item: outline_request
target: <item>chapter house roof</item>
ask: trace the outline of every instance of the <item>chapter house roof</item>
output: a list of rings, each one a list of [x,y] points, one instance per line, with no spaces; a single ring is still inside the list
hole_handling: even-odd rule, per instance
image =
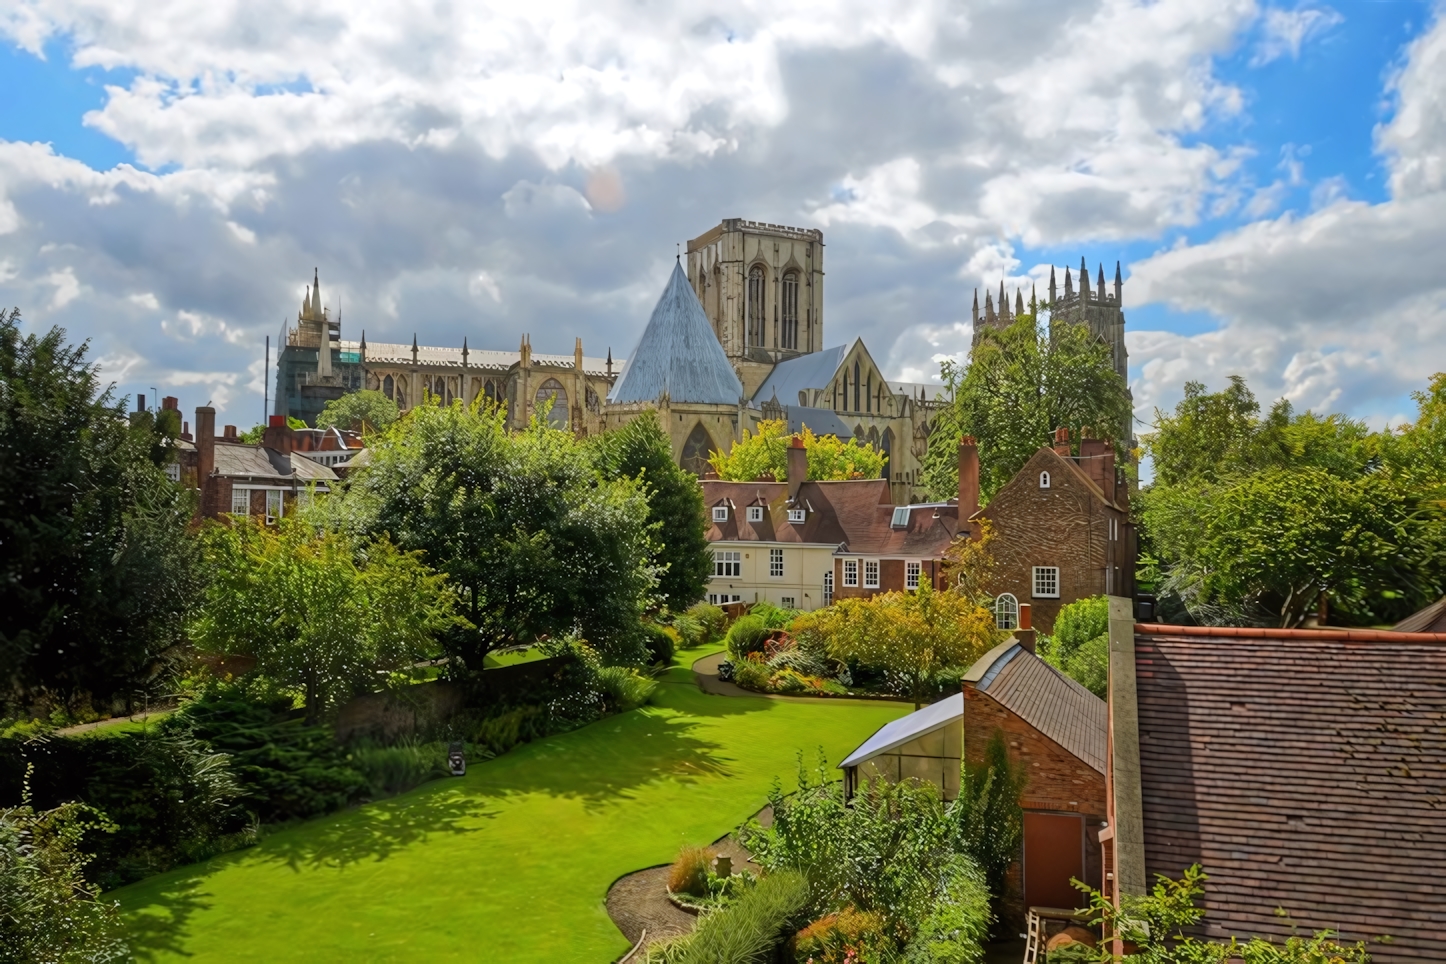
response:
[[[640,338],[607,398],[610,403],[619,404],[657,401],[665,392],[672,401],[737,406],[743,396],[743,389],[711,327],[704,310],[678,262]]]

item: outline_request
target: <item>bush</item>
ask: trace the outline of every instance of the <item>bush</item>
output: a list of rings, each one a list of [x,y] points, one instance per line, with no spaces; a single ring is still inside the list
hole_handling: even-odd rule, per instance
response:
[[[475,725],[470,736],[471,742],[487,755],[494,756],[503,755],[519,744],[543,737],[547,734],[546,717],[542,707],[526,706],[484,719]]]
[[[806,960],[814,964],[853,964],[864,954],[888,954],[893,948],[894,942],[886,932],[884,917],[876,912],[861,912],[850,906],[838,912],[828,914],[799,931],[792,941],[794,955],[797,960]]]
[[[434,778],[449,775],[445,747],[440,743],[426,743],[405,739],[393,746],[361,744],[353,748],[350,757],[351,763],[364,775],[373,799],[399,794]]]
[[[769,668],[775,671],[787,669],[809,677],[822,677],[831,675],[831,668],[826,660],[819,658],[818,654],[796,647],[785,649],[779,652],[768,661]]]
[[[643,640],[649,655],[650,662],[654,665],[667,666],[671,664],[675,649],[673,638],[664,628],[651,623],[643,623],[641,629]]]
[[[1003,899],[1007,885],[1008,871],[1017,858],[1022,842],[1022,811],[1019,802],[1027,777],[1020,765],[1010,759],[1002,731],[995,729],[985,749],[985,760],[979,764],[965,764],[962,771],[961,792],[953,806],[953,812],[957,818],[963,847],[983,873],[985,882],[992,899],[997,902]]]
[[[1107,698],[1109,655],[1108,630],[1108,602],[1105,596],[1095,596],[1070,603],[1062,608],[1054,624],[1054,635],[1042,638],[1039,649],[1043,659],[1102,698]]]
[[[756,659],[742,658],[733,663],[732,676],[734,683],[742,688],[759,692],[769,692],[772,673],[766,664]]]
[[[761,616],[750,613],[736,620],[727,634],[727,644],[728,650],[735,660],[741,660],[754,653],[762,653],[773,631]]]
[[[764,964],[787,932],[792,930],[800,913],[808,901],[808,883],[802,875],[785,871],[768,875],[730,905],[701,918],[693,934],[679,943],[683,945],[674,959],[680,964]]]
[[[989,892],[979,868],[966,858],[955,858],[946,867],[942,875],[943,883],[937,899],[911,938],[905,960],[906,964],[978,964],[983,961],[983,943],[987,938],[992,918]]]
[[[750,608],[749,615],[758,617],[769,630],[787,629],[798,614],[797,610],[785,609],[765,601],[756,604]]]
[[[624,712],[646,704],[657,687],[656,681],[642,675],[630,667],[614,666],[600,668],[596,673],[596,684],[603,697],[607,709],[613,712]]]
[[[668,890],[675,894],[683,894],[701,897],[708,893],[708,871],[715,854],[709,848],[684,846],[670,869],[668,880]]]

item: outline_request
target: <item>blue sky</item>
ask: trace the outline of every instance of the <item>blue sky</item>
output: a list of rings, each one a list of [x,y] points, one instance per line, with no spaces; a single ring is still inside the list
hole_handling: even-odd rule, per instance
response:
[[[1177,399],[1185,380],[1245,375],[1261,395],[1384,421],[1410,417],[1409,393],[1446,364],[1434,351],[1446,329],[1446,295],[1421,253],[1433,247],[1443,133],[1437,8],[1421,1],[1259,5],[1244,0],[1012,4],[806,3],[788,9],[709,2],[638,21],[630,3],[605,0],[554,12],[494,3],[413,16],[383,8],[278,0],[266,6],[162,0],[142,15],[93,0],[41,0],[1,20],[0,85],[16,93],[0,107],[0,294],[36,325],[59,323],[85,338],[125,394],[161,386],[189,408],[211,400],[243,425],[261,410],[261,343],[293,311],[313,266],[346,309],[347,336],[512,348],[526,331],[540,351],[570,351],[572,338],[625,355],[662,286],[674,243],[736,215],[823,228],[828,245],[828,341],[861,335],[893,376],[925,379],[966,349],[969,291],[1046,275],[1049,266],[1124,262],[1133,386],[1142,416]]]

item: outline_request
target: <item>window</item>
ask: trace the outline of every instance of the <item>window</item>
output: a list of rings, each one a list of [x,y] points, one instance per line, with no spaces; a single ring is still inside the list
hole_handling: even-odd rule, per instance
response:
[[[267,490],[266,495],[266,523],[272,524],[282,517],[283,511],[282,492],[278,490]]]
[[[780,602],[783,609],[796,609],[796,597],[781,597]]]
[[[383,392],[389,399],[394,397],[395,384],[392,375],[386,375],[383,381]]]
[[[246,515],[250,513],[250,490],[242,487],[234,487],[232,493],[231,513],[242,515]]]
[[[994,608],[996,627],[1001,630],[1014,630],[1018,628],[1019,607],[1016,597],[1008,593],[1004,593],[996,597]]]
[[[680,462],[682,468],[700,477],[709,470],[709,456],[716,447],[706,429],[698,422],[694,427],[684,444]]]
[[[769,574],[771,578],[782,578],[784,575],[784,554],[782,548],[774,548],[769,550]]]
[[[921,570],[921,562],[917,561],[907,561],[905,564],[905,588],[909,590],[916,590],[919,586]]]
[[[830,571],[824,573],[822,591],[822,597],[823,605],[827,606],[832,604],[833,598],[833,591],[834,577],[832,572]]]
[[[854,365],[853,376],[853,388],[854,392],[853,403],[853,411],[857,412],[861,410],[860,405],[860,365],[857,360]]]
[[[1118,520],[1112,517],[1109,521],[1109,539],[1112,541],[1117,541],[1119,537],[1118,532]]]
[[[880,567],[879,560],[864,560],[864,588],[879,588],[879,569]]]
[[[1037,598],[1059,598],[1059,569],[1055,567],[1033,567],[1033,596]]]
[[[534,400],[534,412],[542,417],[550,427],[559,429],[568,427],[569,415],[569,403],[565,389],[557,380],[549,378],[537,390]]]
[[[797,273],[791,271],[784,276],[782,284],[782,303],[781,308],[782,320],[782,348],[796,350],[798,346],[798,298],[799,286]]]
[[[910,507],[906,506],[900,506],[895,508],[892,515],[891,524],[891,528],[902,529],[908,527],[910,519]]]
[[[742,597],[738,594],[718,593],[711,593],[707,595],[708,604],[717,605],[740,602]]]
[[[1042,489],[1049,489],[1051,486],[1051,479],[1049,471],[1044,471],[1040,473],[1039,480],[1039,487]]]
[[[844,559],[842,566],[843,571],[842,578],[842,585],[845,587],[858,587],[858,559]]]
[[[501,399],[496,382],[491,379],[487,379],[484,383],[483,394],[489,404],[497,404]]]
[[[763,507],[759,506],[749,506],[747,509],[747,521],[751,523],[763,522]]]
[[[873,412],[873,397],[872,374],[871,370],[867,377],[867,383],[865,395],[865,405],[867,411]]]
[[[806,510],[801,508],[788,509],[788,520],[790,523],[801,524],[806,521]]]
[[[728,507],[725,505],[718,505],[713,507],[712,512],[712,518],[714,522],[722,523],[728,521]]]
[[[764,347],[766,330],[766,283],[764,267],[755,264],[750,271],[748,280],[747,315],[747,345],[751,347]]]
[[[165,471],[166,475],[171,481],[179,483],[181,476],[181,468],[178,462],[171,462],[166,467]]]
[[[741,551],[715,550],[714,555],[715,561],[714,572],[714,578],[736,578],[741,577]]]

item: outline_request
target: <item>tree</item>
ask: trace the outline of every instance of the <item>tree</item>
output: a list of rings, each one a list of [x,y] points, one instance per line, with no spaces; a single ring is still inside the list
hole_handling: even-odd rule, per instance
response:
[[[745,429],[743,439],[735,443],[729,453],[715,452],[710,456],[710,463],[720,479],[732,481],[752,481],[764,476],[779,481],[787,481],[787,452],[794,434],[789,432],[785,420],[762,420],[756,434]],[[807,452],[808,480],[825,481],[880,478],[886,457],[870,445],[853,438],[843,441],[833,435],[817,436],[805,425],[800,434]]]
[[[21,335],[18,311],[0,315],[0,546],[0,688],[22,701],[45,691],[71,701],[85,695],[105,701],[120,693],[128,699],[163,682],[176,647],[183,642],[184,619],[202,580],[198,560],[185,532],[193,511],[189,495],[165,477],[164,468],[173,451],[175,423],[144,412],[129,417],[86,359],[88,345],[67,345],[63,329],[53,328],[44,335]]]
[[[1040,654],[1043,659],[1103,699],[1107,697],[1109,664],[1108,601],[1104,595],[1077,600],[1062,607],[1054,623],[1054,634],[1040,639]]]
[[[978,439],[981,474],[981,497],[985,502],[1018,472],[1039,447],[1051,445],[1055,428],[1066,427],[1077,440],[1086,427],[1107,435],[1121,430],[1132,421],[1132,403],[1127,385],[1115,370],[1109,346],[1092,336],[1086,325],[1059,322],[1042,331],[1033,314],[1021,314],[1008,328],[984,330],[966,368],[946,360],[942,374],[954,400],[936,419],[924,463],[924,482],[934,498],[947,499],[958,492],[957,443],[966,434]],[[1124,461],[1126,439],[1116,438],[1117,457]]]
[[[654,412],[647,412],[616,430],[595,437],[597,464],[605,479],[638,479],[646,489],[649,527],[654,527],[652,563],[658,574],[657,593],[669,608],[679,613],[702,598],[712,569],[712,557],[707,540],[702,493],[696,478],[673,461],[670,441]]]
[[[429,563],[446,574],[460,597],[460,610],[471,625],[451,630],[443,640],[459,671],[481,671],[486,654],[498,646],[578,633],[610,659],[640,662],[647,658],[640,631],[641,615],[653,605],[656,578],[646,490],[639,480],[602,478],[589,451],[571,432],[553,429],[536,419],[524,432],[508,432],[504,408],[483,403],[446,405],[432,399],[412,410],[373,442],[371,464],[351,477],[344,495],[317,503],[333,525],[364,535],[388,534],[401,548],[423,551]]]
[[[263,424],[258,424],[239,434],[239,441],[248,444],[256,445],[262,443],[267,426]],[[285,423],[291,430],[300,430],[308,427],[303,420],[288,416]]]
[[[121,926],[117,904],[99,900],[99,889],[85,880],[84,868],[91,858],[79,850],[83,836],[92,829],[112,833],[115,827],[100,812],[79,802],[68,802],[48,811],[38,811],[31,805],[28,785],[20,806],[0,808],[0,943],[5,961],[17,964],[123,961],[131,957],[120,936]]]
[[[316,419],[316,428],[328,428],[334,426],[346,430],[379,432],[384,430],[399,418],[399,410],[395,402],[380,391],[364,389],[346,394],[337,399],[329,400]]]
[[[795,633],[816,632],[822,636],[830,656],[843,663],[852,661],[884,671],[897,679],[918,708],[931,692],[937,672],[947,667],[968,666],[1003,639],[990,611],[956,590],[938,591],[922,580],[916,592],[888,592],[868,599],[846,598],[829,607],[801,615],[795,623]]]
[[[391,673],[435,654],[434,636],[449,627],[454,599],[442,576],[428,569],[418,553],[402,551],[385,536],[358,544],[342,533],[316,530],[302,519],[292,517],[271,528],[249,518],[237,518],[232,526],[216,524],[207,529],[207,558],[216,573],[191,632],[198,646],[210,651],[255,657],[260,673],[302,692],[309,722],[314,722],[353,694],[371,691]]]

